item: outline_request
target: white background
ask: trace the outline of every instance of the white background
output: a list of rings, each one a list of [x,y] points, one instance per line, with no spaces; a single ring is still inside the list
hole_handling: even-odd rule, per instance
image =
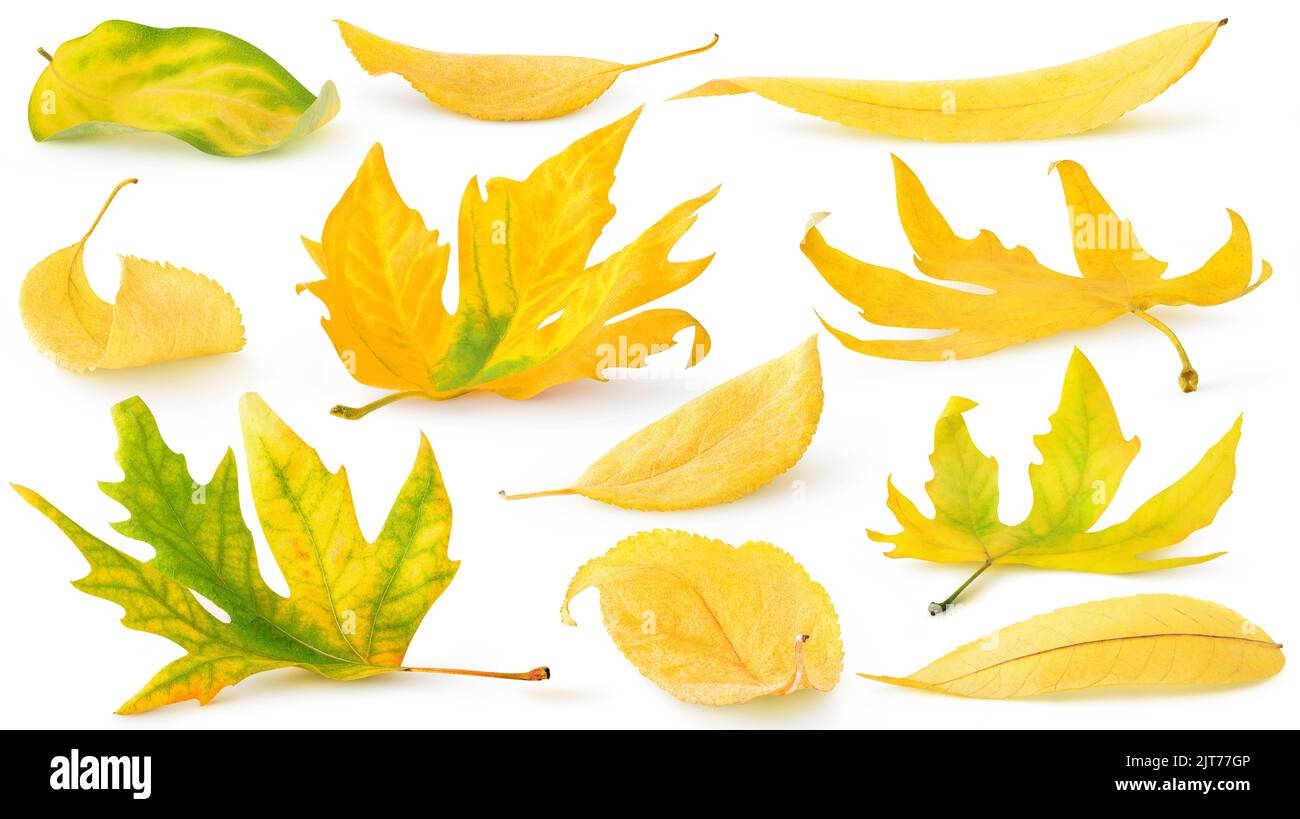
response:
[[[455,507],[451,554],[463,561],[458,577],[425,619],[408,652],[409,663],[517,670],[548,663],[555,678],[539,684],[401,674],[343,684],[292,669],[264,674],[225,691],[201,710],[192,701],[131,718],[111,713],[180,650],[163,638],[122,628],[117,607],[69,586],[87,567],[63,535],[6,489],[1,496],[0,616],[6,625],[0,717],[7,726],[227,728],[240,726],[537,727],[1296,727],[1296,669],[1259,685],[1190,691],[1109,691],[1005,702],[971,701],[882,686],[854,672],[903,674],[990,630],[1066,604],[1143,592],[1183,593],[1237,608],[1283,643],[1299,639],[1295,521],[1296,395],[1295,91],[1294,10],[1290,4],[1195,2],[814,3],[588,2],[208,4],[187,12],[180,3],[121,1],[112,14],[156,26],[197,25],[226,30],[263,48],[312,89],[335,79],[343,110],[324,130],[279,152],[247,159],[213,158],[160,135],[35,144],[21,113],[48,51],[101,23],[103,3],[35,3],[13,10],[0,34],[4,240],[2,478],[31,486],[106,541],[146,558],[149,550],[108,528],[125,514],[94,485],[118,476],[109,406],[136,393],[152,406],[167,440],[205,481],[228,446],[237,446],[247,515],[253,515],[238,445],[237,397],[256,390],[333,466],[347,464],[365,531],[376,534],[424,431],[433,443]],[[431,225],[452,236],[462,186],[471,175],[523,177],[540,161],[646,100],[650,103],[628,143],[611,197],[619,211],[592,255],[601,259],[680,201],[724,183],[674,257],[718,256],[699,280],[661,302],[693,311],[713,333],[714,353],[684,374],[685,345],[657,357],[647,379],[565,385],[524,403],[478,394],[442,403],[404,401],[357,423],[328,416],[332,403],[361,404],[381,394],[349,379],[318,324],[322,305],[292,287],[318,276],[297,237],[315,237],[373,141],[383,142],[398,189]],[[808,213],[828,209],[827,240],[860,258],[910,271],[910,252],[894,212],[890,151],[909,162],[960,234],[987,227],[1060,270],[1075,271],[1054,159],[1075,158],[1173,274],[1197,268],[1229,235],[1225,206],[1241,212],[1277,277],[1255,294],[1223,307],[1163,309],[1201,371],[1201,392],[1180,394],[1176,354],[1158,333],[1133,317],[953,365],[904,363],[858,356],[822,334],[827,402],[818,433],[802,463],[767,488],[733,505],[674,513],[635,513],[572,497],[505,504],[495,494],[563,485],[611,445],[707,388],[785,351],[819,329],[813,310],[863,337],[873,332],[819,277],[797,248]],[[969,418],[977,443],[1002,464],[1002,518],[1015,522],[1027,511],[1031,434],[1045,430],[1072,346],[1089,355],[1108,386],[1126,432],[1144,444],[1103,524],[1119,520],[1182,473],[1245,411],[1236,491],[1216,520],[1173,553],[1229,552],[1208,565],[1122,577],[997,567],[984,576],[951,614],[931,619],[924,607],[956,587],[971,567],[887,560],[862,529],[896,529],[884,503],[886,475],[923,505],[933,420],[952,393],[982,402]],[[557,611],[572,572],[628,534],[658,527],[684,528],[735,543],[762,538],[789,550],[829,591],[841,620],[847,663],[838,688],[722,709],[682,704],[642,678],[603,633],[594,591],[575,602],[576,629],[561,625]],[[753,74],[919,79],[989,75],[1079,59],[1173,25],[1232,16],[1198,66],[1165,94],[1111,126],[1073,138],[1023,143],[937,145],[880,137],[798,114],[753,96],[658,103],[709,78]],[[94,375],[65,373],[33,350],[18,318],[17,291],[26,269],[81,236],[112,185],[131,175],[141,183],[123,192],[86,251],[91,282],[109,299],[117,286],[116,252],[172,262],[217,277],[242,307],[249,343],[239,354]],[[422,47],[449,51],[577,54],[632,62],[723,38],[709,54],[625,75],[597,103],[570,116],[538,123],[483,123],[436,108],[397,77],[370,78],[354,63],[330,21],[334,16]],[[265,573],[275,567],[253,520]]]

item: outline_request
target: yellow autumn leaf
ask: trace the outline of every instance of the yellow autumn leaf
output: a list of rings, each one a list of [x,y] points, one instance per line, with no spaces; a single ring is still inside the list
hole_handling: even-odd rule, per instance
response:
[[[828,595],[789,554],[765,542],[748,542],[737,547],[695,534],[662,529],[627,537],[603,556],[585,563],[570,583],[560,612],[564,624],[576,625],[568,610],[571,600],[586,588],[598,587],[604,624],[621,651],[644,675],[677,698],[687,702],[714,705],[738,704],[761,696],[787,694],[806,689],[828,691],[837,684],[844,660],[838,620]]]
[[[928,81],[883,81],[819,78],[744,77],[713,80],[682,94],[674,99],[753,93],[795,110],[854,127],[902,137],[938,141],[985,141],[1048,138],[1083,132],[1107,124],[1159,95],[1190,70],[1226,21],[1202,22],[1175,27],[1085,59],[1039,70],[975,79]]]
[[[730,380],[695,399],[629,437],[596,461],[569,488],[503,496],[507,500],[575,494],[626,508],[658,511],[701,507],[734,501],[759,489],[796,464],[812,441],[823,406],[822,376],[815,335],[791,351]]]
[[[336,406],[333,414],[356,419],[397,399],[420,397],[439,401],[474,391],[491,391],[512,399],[527,399],[555,385],[584,378],[603,380],[608,367],[643,367],[648,356],[672,347],[675,333],[694,327],[694,344],[688,367],[709,353],[709,335],[691,314],[675,309],[634,310],[689,283],[705,269],[713,257],[677,262],[667,259],[674,245],[695,221],[695,212],[716,195],[717,189],[677,206],[633,241],[601,262],[589,263],[591,249],[615,211],[607,197],[623,147],[641,109],[582,138],[542,164],[525,180],[489,179],[485,199],[472,178],[461,201],[458,243],[459,305],[450,315],[441,301],[451,251],[401,199],[389,175],[380,145],[372,148],[355,179],[326,221],[320,244],[304,239],[306,248],[326,278],[300,286],[322,300],[330,314],[321,322],[350,374],[361,383],[397,391],[360,408]]]
[[[127,256],[121,257],[122,271],[116,302],[105,302],[92,290],[82,265],[85,245],[120,189],[137,181],[129,178],[115,188],[87,233],[77,243],[57,251],[31,269],[21,285],[19,300],[21,316],[33,344],[63,367],[75,371],[132,367],[168,360],[238,351],[245,345],[241,315],[232,298],[213,280],[189,270]]]
[[[1051,431],[1034,437],[1043,461],[1028,467],[1034,501],[1026,518],[1017,525],[1004,524],[999,517],[998,465],[974,445],[963,415],[977,404],[965,398],[952,397],[936,425],[931,463],[935,474],[925,487],[935,509],[930,519],[888,481],[888,506],[903,528],[897,535],[868,531],[869,538],[895,546],[886,556],[944,563],[980,563],[979,569],[942,603],[930,603],[931,615],[947,610],[974,579],[994,564],[1015,564],[1053,569],[1112,574],[1141,572],[1197,564],[1219,557],[1223,552],[1187,557],[1150,558],[1146,555],[1179,543],[1194,532],[1209,525],[1232,491],[1241,417],[1187,474],[1143,504],[1126,520],[1097,531],[1089,531],[1107,509],[1140,445],[1137,437],[1125,439],[1105,386],[1087,358],[1076,349],[1069,363],[1058,409],[1051,417]]]
[[[1262,680],[1279,673],[1285,662],[1281,646],[1248,619],[1217,603],[1177,595],[1149,594],[1097,601],[1064,608],[997,630],[981,640],[966,644],[905,678],[864,674],[860,676],[890,684],[980,699],[1002,699],[1112,686],[1151,686],[1240,683]]]
[[[625,64],[581,57],[447,53],[425,50],[386,39],[340,20],[336,21],[344,41],[359,64],[372,76],[397,73],[434,103],[469,116],[491,120],[540,120],[568,114],[593,102],[625,72],[708,51],[719,40],[717,35],[705,46],[633,64]]]
[[[1226,243],[1198,270],[1173,278],[1163,277],[1169,265],[1145,252],[1128,220],[1120,218],[1093,185],[1083,168],[1072,160],[1053,163],[1064,190],[1075,257],[1082,276],[1061,274],[1044,266],[1024,247],[1007,248],[987,229],[969,240],[956,235],[907,164],[893,157],[900,223],[914,250],[917,270],[935,280],[982,287],[992,292],[973,292],[911,277],[903,272],[862,262],[827,244],[813,218],[803,240],[801,249],[829,284],[861,310],[862,318],[876,325],[944,331],[930,338],[863,340],[822,322],[848,348],[871,356],[914,361],[941,361],[970,358],[1063,331],[1095,327],[1130,313],[1158,329],[1173,343],[1183,365],[1178,381],[1185,392],[1195,391],[1199,378],[1179,340],[1168,326],[1149,312],[1154,306],[1219,305],[1248,294],[1273,274],[1268,261],[1262,262],[1260,275],[1252,284],[1252,246],[1246,223],[1230,209],[1231,233]]]

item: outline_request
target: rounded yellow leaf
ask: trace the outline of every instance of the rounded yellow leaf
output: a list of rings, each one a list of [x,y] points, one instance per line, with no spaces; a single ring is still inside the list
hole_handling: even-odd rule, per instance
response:
[[[628,537],[604,555],[585,564],[571,581],[560,613],[565,624],[576,625],[568,612],[571,599],[589,586],[598,588],[605,627],[626,657],[648,678],[682,701],[715,705],[736,704],[769,694],[787,694],[804,689],[831,690],[839,679],[844,659],[838,620],[827,592],[786,552],[765,542],[749,542],[736,547],[702,536],[674,530],[657,530]]]

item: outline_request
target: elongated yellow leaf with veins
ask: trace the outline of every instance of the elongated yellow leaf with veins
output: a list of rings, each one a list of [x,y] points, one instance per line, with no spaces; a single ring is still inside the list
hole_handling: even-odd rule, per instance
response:
[[[333,83],[327,82],[315,97],[281,65],[253,45],[223,32],[196,27],[157,28],[114,19],[60,46],[52,56],[40,50],[49,62],[32,91],[28,113],[30,130],[37,142],[142,130],[168,134],[204,152],[221,156],[243,156],[272,150],[317,130],[337,115],[340,103]]]
[[[245,343],[240,313],[230,295],[211,279],[185,269],[128,256],[121,257],[122,271],[116,303],[104,302],[91,288],[83,266],[84,247],[119,189],[137,180],[127,180],[116,187],[88,232],[76,243],[53,253],[29,271],[19,291],[20,314],[33,344],[63,367],[75,371],[132,367],[168,360],[239,351]]]
[[[1278,674],[1285,662],[1281,646],[1249,620],[1219,604],[1179,595],[1149,594],[1091,602],[1064,608],[1005,627],[977,641],[964,645],[905,678],[860,674],[872,680],[918,689],[982,699],[1002,699],[1114,686],[1178,686],[1254,682]]]
[[[1197,564],[1221,556],[1224,552],[1188,557],[1149,558],[1145,556],[1178,543],[1210,523],[1231,493],[1235,475],[1235,452],[1240,437],[1241,417],[1187,474],[1139,507],[1128,520],[1091,532],[1119,489],[1120,482],[1140,446],[1137,438],[1125,439],[1106,389],[1091,363],[1076,348],[1069,363],[1058,409],[1051,417],[1051,431],[1034,437],[1043,461],[1028,468],[1034,501],[1027,517],[1017,525],[1002,524],[998,514],[998,470],[996,461],[982,453],[972,441],[963,414],[976,406],[968,399],[953,397],[935,427],[934,450],[930,459],[935,475],[925,486],[934,507],[934,517],[927,517],[888,481],[888,506],[903,528],[897,535],[868,531],[871,540],[894,544],[887,557],[907,557],[943,563],[981,563],[980,569],[945,601],[929,605],[932,615],[947,609],[974,579],[994,564],[1017,564],[1045,568],[1112,574],[1141,572]]]
[[[902,360],[933,361],[970,358],[1067,330],[1092,328],[1130,313],[1157,328],[1172,341],[1183,365],[1178,381],[1185,392],[1195,391],[1199,378],[1183,347],[1171,329],[1147,311],[1158,305],[1219,305],[1249,293],[1270,277],[1273,269],[1265,260],[1254,283],[1251,239],[1244,220],[1229,209],[1231,233],[1226,243],[1199,269],[1175,278],[1164,278],[1168,265],[1145,252],[1128,220],[1120,218],[1093,185],[1083,168],[1072,160],[1053,163],[1064,190],[1075,257],[1082,276],[1066,275],[1044,267],[1025,247],[1005,248],[994,234],[984,229],[971,240],[956,236],[911,169],[894,156],[898,211],[903,228],[915,252],[916,268],[932,279],[986,288],[989,292],[973,292],[911,277],[899,271],[862,262],[827,244],[816,224],[824,214],[813,218],[801,248],[829,284],[861,310],[862,318],[876,325],[945,331],[931,338],[899,340],[863,340],[822,322],[847,348],[869,355]]]
[[[266,585],[259,570],[253,536],[243,520],[234,454],[228,451],[208,483],[191,478],[184,457],[167,448],[151,412],[139,398],[128,399],[112,408],[119,439],[117,461],[123,472],[122,481],[101,484],[102,491],[129,511],[130,519],[113,525],[120,534],[152,545],[155,556],[143,563],[88,533],[33,490],[15,486],[19,494],[58,526],[90,563],[91,573],[74,584],[79,590],[121,605],[126,626],[169,638],[188,652],[162,670],[118,710],[126,715],[189,699],[205,704],[223,689],[259,672],[286,667],[303,667],[330,679],[349,680],[395,671],[418,671],[525,679],[546,679],[544,667],[520,675],[403,665],[405,651],[423,617],[454,577],[459,564],[447,556],[452,511],[431,448],[422,435],[414,464],[377,539],[369,540],[360,531],[346,473],[328,471],[318,456],[255,394],[245,394],[240,407],[252,495],[269,547],[290,588],[285,598]],[[225,622],[202,607],[195,595],[201,595],[229,615]]]
[[[562,116],[584,107],[600,97],[624,72],[707,51],[719,40],[717,36],[706,46],[633,64],[626,64],[580,57],[444,53],[425,50],[389,40],[342,21],[337,21],[342,37],[359,64],[371,75],[397,73],[434,103],[469,116],[491,120],[537,120]]]
[[[491,391],[512,399],[527,399],[555,385],[583,378],[603,379],[607,368],[644,366],[648,356],[672,347],[675,333],[694,327],[694,344],[688,367],[709,353],[709,335],[692,315],[677,309],[634,310],[689,283],[705,269],[713,257],[680,262],[668,261],[670,250],[695,221],[695,213],[718,189],[678,205],[636,239],[601,262],[589,264],[590,250],[615,212],[607,197],[623,147],[641,109],[586,136],[542,164],[525,180],[489,179],[484,197],[475,178],[468,184],[461,203],[458,240],[459,304],[454,314],[444,310],[441,297],[451,251],[396,192],[379,145],[371,149],[356,178],[328,218],[319,244],[304,239],[305,246],[325,278],[299,287],[322,299],[330,314],[322,323],[349,372],[362,384],[398,391],[360,408],[334,407],[334,414],[353,419],[401,398],[447,399],[473,391]]]
[[[570,601],[585,588],[598,587],[605,626],[624,655],[648,678],[680,700],[718,706],[740,703],[762,696],[787,694],[806,689],[829,691],[837,683],[844,663],[838,620],[827,593],[789,554],[765,542],[748,542],[739,547],[681,531],[657,530],[628,537],[603,556],[586,563],[570,582],[560,614],[565,624],[576,625],[569,612]]]
[[[1089,58],[1044,69],[977,79],[906,82],[819,78],[744,77],[714,80],[680,95],[676,99],[754,93],[795,110],[854,127],[897,136],[935,141],[986,141],[1049,138],[1082,132],[1107,124],[1151,100],[1191,70],[1226,20],[1188,24],[1172,28]]]
[[[550,495],[576,494],[626,508],[649,510],[685,509],[730,502],[756,491],[796,464],[812,441],[823,406],[822,376],[815,335],[787,354],[757,367],[703,394],[623,441],[591,465],[569,488],[501,497],[511,500]]]

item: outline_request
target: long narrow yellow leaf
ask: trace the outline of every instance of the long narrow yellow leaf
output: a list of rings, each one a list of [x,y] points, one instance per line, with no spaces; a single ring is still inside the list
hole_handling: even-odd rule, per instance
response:
[[[1178,595],[1152,594],[1090,602],[1053,611],[999,630],[978,641],[963,646],[904,678],[863,674],[859,676],[891,684],[975,698],[1000,699],[1112,686],[1141,685],[1152,686],[1237,683],[1262,680],[1279,673],[1285,662],[1280,645],[1249,620],[1219,604]]]
[[[975,79],[907,82],[819,78],[744,77],[714,80],[682,94],[674,99],[754,93],[795,110],[854,127],[897,136],[935,141],[985,141],[1048,138],[1082,132],[1104,125],[1153,99],[1189,71],[1227,20],[1202,22],[1175,27],[1085,59],[1039,70]]]

